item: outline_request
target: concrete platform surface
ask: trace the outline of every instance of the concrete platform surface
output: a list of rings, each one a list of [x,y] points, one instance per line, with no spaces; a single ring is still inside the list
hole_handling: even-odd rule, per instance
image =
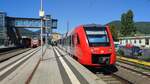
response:
[[[40,63],[36,71],[33,76],[31,81],[30,84],[63,84],[62,79],[60,73],[60,71],[58,67],[57,61],[52,48],[50,50],[49,48],[47,49],[42,61]]]

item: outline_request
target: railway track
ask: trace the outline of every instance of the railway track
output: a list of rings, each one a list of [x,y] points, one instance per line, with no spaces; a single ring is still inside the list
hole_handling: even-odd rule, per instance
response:
[[[104,81],[108,84],[133,84],[129,81],[127,81],[129,80],[122,77],[122,76],[115,74],[119,71],[120,71],[117,66],[117,69],[116,66],[110,67],[111,66],[106,66],[102,68],[92,68],[86,67],[98,77]]]
[[[0,53],[0,63],[11,58],[23,53],[29,51],[31,49],[29,48],[25,49],[19,49],[8,51],[9,52]]]
[[[103,72],[96,72],[96,75],[103,80],[108,84],[149,84],[150,80],[149,78],[150,76],[149,76],[146,74],[141,74],[141,72],[138,72],[134,70],[127,68],[124,67],[126,66],[122,66],[116,65],[118,69],[119,70],[115,73],[111,74],[103,74]]]
[[[11,59],[6,60],[0,63],[0,82],[2,80],[10,74],[15,70],[22,64],[35,54],[37,52],[41,49],[39,48],[34,48],[36,49],[32,49],[20,54],[16,55],[14,56],[16,57],[11,57]]]
[[[120,62],[116,62],[116,66],[118,69],[119,70],[115,73],[107,75],[103,74],[98,72],[98,73],[95,74],[109,84],[149,84],[150,80],[150,72],[148,68],[142,68],[142,70],[139,69],[139,67],[134,65],[135,64],[131,64],[128,62],[122,62],[118,61]],[[147,70],[144,70],[145,69]]]
[[[0,52],[0,55],[8,54],[9,53],[14,52],[18,50],[21,50],[19,49],[15,49],[13,50],[9,50],[4,52]]]
[[[150,67],[148,67],[144,66],[146,67],[142,66],[128,62],[124,61],[119,61],[115,63],[117,64],[116,65],[127,69],[140,74],[146,76],[150,78]]]
[[[112,74],[110,75],[106,75],[98,73],[96,73],[97,76],[103,80],[108,84],[133,84],[131,83],[127,80],[121,78],[116,75]]]
[[[15,50],[21,47],[8,47],[6,48],[0,48],[0,53],[2,53],[10,51]]]
[[[0,56],[3,55],[8,54],[22,50],[30,50],[32,48],[15,48],[17,49],[13,49],[2,52],[0,52]]]
[[[128,84],[148,84],[150,81],[150,73],[149,68],[142,68],[142,69],[138,66],[135,64],[123,61],[120,61],[116,62],[116,67],[118,68],[118,72],[111,74],[115,76],[113,77],[119,78],[119,79],[127,81]]]

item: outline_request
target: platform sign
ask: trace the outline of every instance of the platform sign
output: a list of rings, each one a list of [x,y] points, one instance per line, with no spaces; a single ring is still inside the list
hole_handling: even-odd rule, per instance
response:
[[[56,29],[57,27],[57,19],[52,19],[52,29]]]
[[[37,28],[41,27],[41,23],[40,25],[41,21],[37,19],[31,19],[25,18],[27,19],[15,19],[15,22],[14,20],[15,25],[14,26],[19,28],[23,28],[21,27],[26,28]]]
[[[89,35],[97,35],[106,34],[106,32],[104,31],[87,31],[85,32]]]
[[[43,33],[42,36],[46,36],[48,35]],[[40,33],[40,35],[41,35],[41,34]]]

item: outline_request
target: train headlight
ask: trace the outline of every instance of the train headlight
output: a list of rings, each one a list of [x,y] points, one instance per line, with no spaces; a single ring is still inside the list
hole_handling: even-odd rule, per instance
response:
[[[91,52],[94,52],[94,49],[92,47]]]
[[[110,49],[107,51],[112,52],[112,48],[108,48]]]
[[[104,52],[104,50],[101,50],[100,53],[103,54]]]

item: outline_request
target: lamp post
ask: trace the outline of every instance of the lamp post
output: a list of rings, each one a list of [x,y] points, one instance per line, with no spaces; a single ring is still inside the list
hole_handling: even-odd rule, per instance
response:
[[[41,5],[39,13],[39,15],[41,18],[41,61],[43,57],[43,19],[44,15],[43,4],[43,0],[41,0]]]
[[[48,35],[47,37],[48,32],[48,28],[47,24],[48,26],[47,20],[46,18],[46,27],[45,25],[46,29],[46,43],[45,41],[46,45],[47,48],[48,45]]]
[[[67,22],[67,35],[69,31],[69,19]]]

